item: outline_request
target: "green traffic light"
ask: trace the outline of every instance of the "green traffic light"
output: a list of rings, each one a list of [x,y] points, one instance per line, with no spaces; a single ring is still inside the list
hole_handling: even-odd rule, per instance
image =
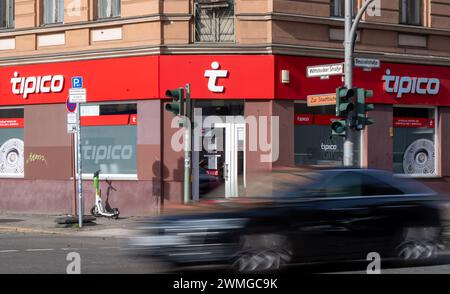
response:
[[[184,114],[184,88],[179,88],[177,89],[170,89],[166,90],[165,95],[170,98],[172,98],[172,103],[169,103],[165,105],[165,109],[168,111],[172,112],[175,116],[181,115],[182,117]]]
[[[356,122],[355,129],[359,131],[362,130],[368,125],[374,124],[374,119],[369,117],[366,117],[366,112],[370,111],[374,109],[374,104],[367,104],[366,102],[366,98],[374,97],[373,96],[373,91],[371,90],[366,90],[362,88],[357,88],[356,91],[356,97],[357,95],[356,104],[356,114],[354,118]]]
[[[334,136],[344,136],[346,131],[346,121],[344,120],[336,120],[331,124],[332,134]]]
[[[355,93],[354,89],[349,89],[345,87],[341,87],[336,89],[336,115],[342,117],[346,116],[349,112],[353,111],[354,107],[354,99]]]

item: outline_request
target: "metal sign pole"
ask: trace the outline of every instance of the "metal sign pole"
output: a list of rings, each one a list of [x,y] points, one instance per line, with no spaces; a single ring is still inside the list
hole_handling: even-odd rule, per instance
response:
[[[191,123],[190,94],[190,85],[186,83],[186,116],[182,119],[186,120],[184,121],[185,135],[184,133],[185,144],[185,158],[184,179],[184,204],[188,204],[190,200],[191,185]],[[184,97],[181,98],[184,99]]]
[[[81,228],[83,224],[83,218],[84,210],[83,203],[82,184],[82,180],[81,153],[81,133],[80,112],[81,112],[80,103],[77,103],[77,164],[78,186],[78,207],[79,223],[79,227]]]
[[[345,0],[345,39],[344,43],[345,51],[345,80],[344,85],[349,89],[353,88],[353,57],[354,45],[356,38],[357,27],[364,13],[368,7],[374,0],[367,0],[358,12],[353,22],[353,9],[352,0]],[[352,123],[351,114],[348,114],[346,119],[347,123],[346,137],[344,143],[344,166],[353,166],[354,156],[354,142],[356,138],[356,131],[351,127]]]
[[[76,168],[76,153],[75,155],[76,149],[75,142],[76,142],[75,138],[75,134],[72,133],[71,136],[71,140],[72,166],[73,187],[74,188],[73,193],[74,191],[73,198],[73,211],[72,209],[73,215],[77,215],[77,194],[76,177],[77,173]]]

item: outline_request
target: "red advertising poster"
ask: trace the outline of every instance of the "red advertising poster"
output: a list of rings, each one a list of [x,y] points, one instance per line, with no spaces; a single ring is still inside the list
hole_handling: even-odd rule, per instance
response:
[[[313,114],[295,114],[294,119],[294,124],[297,125],[308,125],[313,124],[313,120],[314,116]]]
[[[0,128],[23,128],[24,126],[24,118],[0,118]]]
[[[338,117],[333,115],[324,115],[316,114],[314,118],[314,124],[317,125],[327,125],[331,126],[332,122],[341,118]]]
[[[434,119],[423,118],[405,117],[394,117],[393,120],[393,126],[399,128],[434,128]]]
[[[125,125],[136,125],[137,123],[137,115],[135,114],[130,115],[128,114],[120,114],[118,115],[111,115],[89,116],[82,116],[81,119],[81,125],[84,126],[104,126]]]

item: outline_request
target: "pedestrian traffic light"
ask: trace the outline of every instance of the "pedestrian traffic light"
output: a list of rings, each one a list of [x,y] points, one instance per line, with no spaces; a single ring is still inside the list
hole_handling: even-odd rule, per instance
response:
[[[354,97],[355,93],[354,89],[349,89],[345,87],[341,87],[336,89],[336,116],[342,117],[346,117],[348,113],[352,111],[354,108]]]
[[[369,90],[366,90],[362,88],[357,88],[356,91],[356,97],[357,95],[356,104],[356,111],[355,113],[356,117],[354,117],[355,125],[355,129],[359,131],[364,129],[366,125],[370,125],[374,123],[374,119],[366,116],[366,112],[374,109],[374,105],[372,104],[367,104],[366,102],[366,98],[369,98],[373,96],[373,91]]]
[[[346,134],[346,130],[347,126],[346,125],[346,121],[343,119],[339,119],[341,120],[336,120],[332,123],[331,127],[332,131],[332,136],[345,136]]]
[[[185,115],[184,114],[184,88],[177,88],[179,89],[167,90],[166,93],[165,93],[167,97],[172,98],[172,102],[165,105],[165,109],[171,112],[176,116],[180,115],[181,116]]]

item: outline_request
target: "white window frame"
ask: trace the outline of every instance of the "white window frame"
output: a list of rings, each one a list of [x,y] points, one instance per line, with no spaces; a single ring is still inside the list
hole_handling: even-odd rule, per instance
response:
[[[22,173],[6,173],[0,174],[0,178],[3,179],[11,178],[12,179],[23,179],[25,176],[25,165],[26,159],[24,156],[24,172]],[[18,106],[16,107],[1,107],[0,110],[15,109],[24,109],[24,107],[22,106]],[[24,141],[24,150],[25,148],[25,139]],[[24,128],[26,127],[22,128],[25,132]],[[25,151],[24,154],[25,156]]]
[[[121,0],[102,0],[105,1],[109,1],[111,4],[111,15],[109,16],[100,16],[102,15],[101,12],[102,10],[100,6],[101,6],[101,0],[98,0],[95,2],[97,7],[95,8],[97,9],[96,18],[98,20],[102,20],[120,17],[121,15]],[[115,6],[113,5],[116,5],[117,13],[117,15],[114,15],[115,10]],[[107,10],[107,6],[103,8],[105,9],[105,12]]]
[[[0,26],[0,30],[4,30],[13,29],[14,27],[15,15],[15,1],[13,0],[4,0],[6,5],[5,17],[6,21],[6,25],[4,26]]]
[[[341,20],[344,20],[345,16],[345,8],[344,3],[345,5],[345,0],[331,0],[330,3],[330,18]],[[331,7],[332,9],[332,2],[340,2],[339,5],[342,5],[344,10],[342,12],[342,16],[340,15],[335,15],[333,10],[333,13],[332,14]],[[358,4],[356,0],[352,0],[353,8],[353,13],[352,17],[355,18],[357,13],[357,8]]]
[[[394,175],[398,177],[413,178],[441,178],[440,166],[438,156],[439,158],[439,145],[440,145],[438,133],[439,117],[438,118],[439,112],[437,106],[421,105],[393,105],[393,108],[417,108],[430,109],[434,109],[434,121],[435,119],[434,128],[434,135],[433,137],[434,141],[435,163],[435,174],[414,174],[394,173]],[[392,124],[393,132],[393,136],[395,136],[395,129]],[[392,112],[392,116],[393,114],[395,112]]]
[[[139,161],[137,161],[136,172],[135,174],[104,174],[100,173],[99,180],[115,180],[134,181],[138,180],[138,175],[137,173],[138,169]],[[118,104],[116,105],[123,104],[138,104],[138,101],[124,101],[116,102],[110,101],[112,102],[98,102],[78,104],[80,109],[76,111],[81,111],[81,107],[85,106],[94,105],[105,105]],[[74,150],[75,170],[78,171],[78,155],[77,150],[78,142],[76,134],[74,142],[75,146]],[[93,180],[93,173],[82,173],[82,180]],[[79,179],[78,174],[76,174],[76,179]],[[136,140],[136,151],[138,143]],[[69,179],[73,180],[73,176]]]
[[[409,11],[408,11],[410,7],[414,6],[415,2],[411,2],[411,0],[406,0],[400,0],[400,24],[407,25],[415,26],[419,26],[423,25],[423,10],[424,0],[416,0],[414,1],[419,1],[418,6],[418,14],[419,20],[418,18],[418,23],[414,22],[411,22],[411,19],[408,19]],[[403,4],[404,1],[408,4],[404,5]],[[405,15],[405,20],[403,19],[404,17]],[[406,5],[406,12],[405,9],[404,11]]]
[[[45,27],[45,25],[64,24],[64,0],[42,0],[42,23]],[[47,20],[46,15],[48,7],[46,7],[46,2],[53,2],[54,7],[53,11],[55,20],[49,21]],[[57,19],[59,15],[60,19]]]

